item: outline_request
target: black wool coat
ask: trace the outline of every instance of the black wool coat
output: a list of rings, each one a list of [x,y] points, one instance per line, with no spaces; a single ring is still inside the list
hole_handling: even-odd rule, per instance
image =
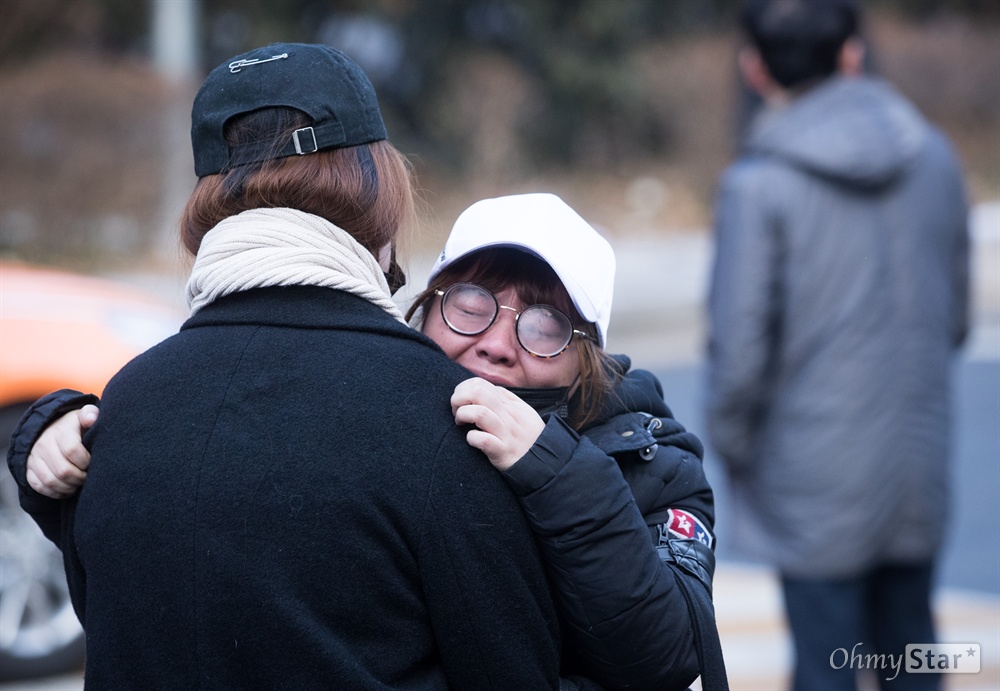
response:
[[[177,334],[129,363],[109,384],[102,398],[100,418],[88,440],[93,458],[85,489],[72,501],[49,500],[22,488],[22,503],[64,551],[72,593],[87,634],[86,682],[89,688],[155,688],[534,689],[559,688],[560,631],[539,554],[516,497],[482,455],[469,446],[451,414],[449,400],[455,385],[470,375],[426,338],[359,297],[319,287],[277,287],[232,294],[201,309]]]

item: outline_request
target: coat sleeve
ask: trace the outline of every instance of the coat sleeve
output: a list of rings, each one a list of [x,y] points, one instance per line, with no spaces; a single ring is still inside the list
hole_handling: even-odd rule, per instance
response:
[[[721,181],[715,209],[715,256],[712,270],[708,306],[709,329],[708,346],[707,418],[709,439],[725,464],[734,472],[749,463],[759,442],[756,432],[770,402],[769,369],[775,356],[781,331],[781,298],[779,222],[767,208],[765,190],[760,189],[759,176],[747,174],[764,163],[744,160],[730,168]]]
[[[678,572],[660,559],[646,522],[616,461],[585,437],[580,437],[555,414],[548,418],[544,432],[529,453],[504,474],[518,496],[542,550],[571,648],[563,653],[579,661],[585,674],[609,689],[685,689],[699,674],[691,617],[677,582]]]
[[[538,550],[516,500],[499,475],[480,454],[465,443],[464,430],[455,425],[434,463],[434,472],[422,519],[422,537],[418,552],[422,585],[439,655],[451,688],[472,690],[547,689],[563,691],[599,691],[600,687],[583,677],[561,672],[560,625]]]
[[[7,457],[8,467],[18,486],[20,505],[38,524],[45,536],[61,547],[61,500],[46,497],[34,491],[29,485],[26,478],[27,459],[34,444],[48,426],[67,412],[81,408],[88,404],[98,404],[99,400],[95,395],[62,388],[39,399],[26,410],[15,427],[10,440]]]

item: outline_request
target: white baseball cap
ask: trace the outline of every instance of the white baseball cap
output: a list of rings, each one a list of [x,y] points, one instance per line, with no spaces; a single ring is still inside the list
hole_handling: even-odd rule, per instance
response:
[[[596,324],[601,347],[605,346],[612,304],[616,263],[613,250],[608,242],[574,210],[556,195],[547,192],[505,196],[476,202],[462,213],[456,221],[442,251],[430,272],[429,280],[460,258],[483,249],[497,247],[513,247],[532,253],[547,263],[556,273],[582,317]]]

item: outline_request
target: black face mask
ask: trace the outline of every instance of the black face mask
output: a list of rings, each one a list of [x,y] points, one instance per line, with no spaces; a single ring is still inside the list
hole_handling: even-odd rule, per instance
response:
[[[406,284],[406,277],[403,270],[396,260],[396,250],[394,244],[391,249],[390,262],[390,267],[388,272],[383,272],[388,283],[391,295],[395,293]]]
[[[509,387],[509,390],[531,406],[540,416],[550,413],[557,413],[564,419],[568,418],[568,407],[569,403],[568,396],[570,387],[535,388],[521,388]]]

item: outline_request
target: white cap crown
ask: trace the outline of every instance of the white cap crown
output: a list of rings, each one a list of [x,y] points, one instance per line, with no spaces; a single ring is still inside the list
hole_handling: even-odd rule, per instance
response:
[[[555,194],[533,193],[482,200],[469,207],[457,219],[443,250],[431,270],[429,280],[457,260],[479,250],[496,247],[512,247],[524,250],[538,256],[554,270],[583,319],[596,324],[601,346],[605,346],[612,304],[615,273],[615,255],[609,243],[575,211]]]

